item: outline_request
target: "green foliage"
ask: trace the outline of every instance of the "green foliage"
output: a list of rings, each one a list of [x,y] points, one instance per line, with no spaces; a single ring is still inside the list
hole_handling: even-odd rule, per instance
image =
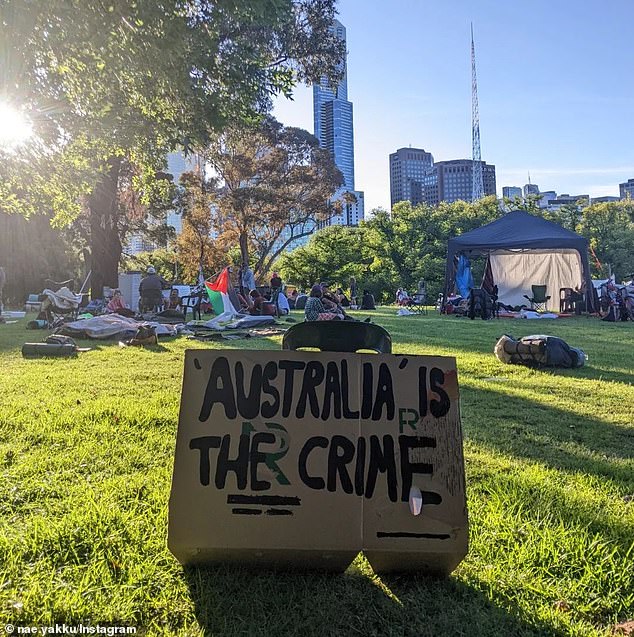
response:
[[[125,271],[137,271],[145,272],[148,266],[152,265],[156,269],[157,273],[167,281],[181,282],[185,280],[183,274],[183,265],[179,262],[177,252],[173,249],[159,249],[140,253],[136,255],[125,255],[122,260],[121,265],[121,269]]]
[[[270,269],[274,261],[291,242],[311,233],[317,223],[330,217],[335,211],[328,200],[340,186],[343,178],[330,153],[320,147],[317,139],[305,130],[284,126],[271,117],[266,117],[257,126],[247,127],[238,125],[229,127],[206,151],[205,157],[218,174],[220,183],[215,195],[216,240],[223,240],[226,245],[236,240],[240,246],[242,262],[254,262],[253,268],[256,279],[261,279]]]
[[[610,271],[615,274],[618,280],[629,279],[634,272],[634,203],[630,198],[622,201],[599,203],[585,208],[582,213],[581,219],[578,225],[578,231],[587,237],[599,261],[604,266],[600,270],[591,257],[594,274],[601,278],[606,278]]]
[[[368,289],[382,302],[393,300],[395,291],[400,286],[415,293],[420,279],[426,279],[430,302],[441,292],[444,281],[447,245],[449,238],[489,223],[502,214],[494,197],[487,197],[475,203],[459,201],[434,207],[423,204],[414,207],[408,202],[400,202],[393,207],[391,214],[381,209],[375,210],[370,218],[348,236],[343,229],[327,228],[314,234],[307,246],[299,248],[284,256],[282,266],[288,281],[303,286],[325,278],[340,282],[346,288],[348,276],[355,275],[359,290]],[[482,271],[476,271],[475,276],[481,275]]]
[[[86,622],[135,626],[142,634],[223,635],[378,635],[390,637],[442,635],[550,637],[554,636],[609,637],[616,623],[630,618],[633,605],[634,465],[631,450],[634,396],[630,326],[578,318],[548,322],[548,331],[584,348],[589,356],[588,366],[576,370],[542,371],[500,364],[490,352],[498,335],[510,327],[519,338],[535,329],[529,322],[471,321],[438,315],[395,317],[393,308],[372,312],[373,320],[389,330],[398,353],[455,356],[457,360],[465,450],[470,532],[470,553],[453,575],[445,579],[390,575],[377,576],[360,555],[346,574],[282,573],[224,567],[181,567],[167,549],[167,513],[185,348],[280,349],[280,336],[213,343],[170,338],[151,348],[119,348],[116,342],[81,341],[93,349],[76,359],[23,360],[19,351],[25,337],[25,322],[0,327],[0,625],[28,626]]]
[[[313,234],[307,244],[283,255],[277,264],[284,280],[306,290],[316,283],[327,280],[333,287],[348,288],[350,276],[361,277],[366,267],[363,262],[363,238],[365,234],[363,229],[334,225]]]
[[[179,147],[187,151],[208,146],[228,123],[255,123],[270,107],[273,94],[290,94],[295,83],[317,81],[325,75],[334,81],[340,76],[344,46],[329,29],[334,15],[334,0],[232,0],[184,2],[177,0],[122,0],[115,3],[85,2],[77,0],[1,0],[0,39],[3,46],[0,98],[26,113],[33,124],[33,139],[11,153],[0,147],[0,212],[17,212],[26,216],[49,213],[57,224],[67,225],[89,209],[87,251],[93,276],[93,293],[100,294],[103,284],[114,285],[128,218],[120,209],[149,210],[168,196],[163,177],[166,153]],[[122,199],[122,193],[132,195],[126,203]]]

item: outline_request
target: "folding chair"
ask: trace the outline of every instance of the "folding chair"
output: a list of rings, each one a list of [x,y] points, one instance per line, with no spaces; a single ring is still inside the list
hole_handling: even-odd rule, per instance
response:
[[[197,290],[188,295],[181,297],[181,306],[183,310],[184,318],[185,322],[187,322],[187,312],[191,308],[193,320],[196,320],[196,316],[198,316],[198,320],[201,320],[202,313],[201,312],[201,305],[203,297],[205,294],[204,290]]]
[[[426,293],[420,293],[420,292],[411,296],[407,304],[407,309],[415,313],[427,315],[427,297]]]
[[[383,328],[375,324],[355,321],[310,321],[295,324],[288,329],[283,336],[282,345],[282,350],[295,350],[303,348],[316,348],[323,351],[348,352],[355,352],[359,350],[368,350],[380,353],[392,353],[392,340],[390,334]]]
[[[531,287],[533,296],[523,295],[529,301],[531,306],[531,310],[540,311],[546,311],[546,304],[551,297],[546,295],[547,287],[546,285],[532,285]]]

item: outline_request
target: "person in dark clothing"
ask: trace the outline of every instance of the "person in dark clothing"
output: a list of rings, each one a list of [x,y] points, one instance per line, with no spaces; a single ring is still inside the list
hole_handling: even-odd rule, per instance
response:
[[[282,280],[281,278],[277,272],[273,272],[273,273],[272,277],[270,281],[271,293],[272,293],[277,290],[279,291],[281,289],[282,285]]]
[[[163,304],[162,287],[170,285],[158,274],[153,266],[148,266],[147,271],[147,275],[142,279],[139,287],[140,301],[139,303],[141,312],[147,311],[151,311],[158,307],[162,309]]]
[[[363,291],[362,301],[360,309],[363,310],[376,310],[375,300],[372,294],[367,290]]]

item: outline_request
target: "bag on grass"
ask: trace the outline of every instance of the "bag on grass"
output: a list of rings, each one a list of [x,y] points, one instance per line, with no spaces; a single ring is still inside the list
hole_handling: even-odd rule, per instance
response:
[[[497,342],[494,348],[494,353],[500,361],[511,364],[519,364],[531,367],[548,367],[575,368],[583,366],[586,360],[586,354],[580,349],[571,347],[561,338],[545,335],[535,335],[523,337],[518,340],[508,335],[503,335]]]

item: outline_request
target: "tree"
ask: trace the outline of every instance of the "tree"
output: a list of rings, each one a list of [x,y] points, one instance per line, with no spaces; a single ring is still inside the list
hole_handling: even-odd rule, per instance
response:
[[[183,267],[184,280],[193,281],[197,279],[200,269],[208,275],[221,269],[227,262],[227,252],[236,239],[231,227],[226,226],[218,214],[215,181],[205,178],[201,170],[184,173],[181,177],[181,192],[178,199],[178,205],[182,215],[182,231],[177,240],[177,249],[179,260]]]
[[[629,199],[619,201],[594,204],[585,208],[582,212],[582,217],[578,228],[580,233],[586,237],[598,260],[603,265],[601,270],[592,260],[591,263],[595,275],[601,278],[606,278],[613,272],[619,279],[629,277],[634,271],[634,253],[632,249],[634,242],[634,202]]]
[[[257,279],[267,272],[272,264],[289,244],[313,232],[318,222],[326,220],[338,210],[328,200],[344,181],[330,154],[320,147],[316,138],[302,129],[286,127],[268,116],[259,125],[250,127],[230,127],[207,151],[206,158],[218,175],[220,185],[216,197],[220,221],[225,230],[235,236],[239,244],[243,263],[254,262],[253,269]]]
[[[69,223],[84,209],[88,209],[94,284],[98,293],[102,284],[115,285],[122,238],[116,235],[122,167],[133,166],[132,186],[145,206],[157,180],[161,182],[166,152],[180,146],[186,150],[206,146],[229,121],[253,121],[269,108],[272,94],[289,94],[297,81],[311,82],[325,76],[337,81],[345,48],[329,29],[334,17],[334,0],[120,0],[110,3],[69,0],[1,0],[0,36],[5,54],[0,98],[29,113],[35,131],[32,143],[10,154],[0,149],[0,210],[29,215],[51,211],[57,224]]]
[[[283,254],[279,261],[279,268],[284,280],[306,290],[319,281],[327,281],[333,286],[340,286],[347,290],[350,277],[360,277],[369,263],[363,261],[362,255],[365,231],[362,229],[336,225],[323,229],[313,234],[307,244]]]

